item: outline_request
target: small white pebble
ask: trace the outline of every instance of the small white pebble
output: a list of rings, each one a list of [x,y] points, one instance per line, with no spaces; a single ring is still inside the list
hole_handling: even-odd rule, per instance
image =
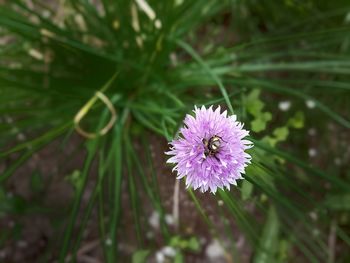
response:
[[[313,148],[310,148],[308,152],[309,156],[311,157],[315,157],[317,154],[317,150]]]
[[[207,247],[205,252],[207,256],[208,257],[213,260],[220,258],[222,258],[226,255],[225,254],[224,250],[217,240],[213,240]]]
[[[338,156],[337,159],[336,157],[334,161],[337,166],[340,166],[342,162],[340,158]]]
[[[27,242],[23,240],[19,240],[17,243],[17,247],[20,248],[26,248],[28,244],[27,243]]]
[[[154,233],[150,231],[149,230],[146,234],[146,238],[149,239],[153,239],[154,237]]]
[[[155,229],[159,229],[160,224],[160,220],[159,213],[157,211],[153,211],[151,215],[148,220],[149,224]]]
[[[224,204],[223,200],[219,200],[218,203],[219,206],[223,206]]]
[[[112,241],[111,238],[107,238],[105,241],[105,243],[107,246],[111,246],[112,245]]]
[[[161,263],[165,262],[165,258],[164,254],[160,251],[159,250],[156,254],[156,261],[157,263]]]
[[[310,109],[313,109],[316,105],[315,101],[311,100],[307,100],[306,102],[306,106]]]
[[[166,224],[170,225],[174,225],[175,221],[173,216],[170,214],[166,214],[165,216],[165,220]]]
[[[308,135],[311,136],[315,136],[316,134],[316,129],[314,128],[310,128],[308,131]]]
[[[318,216],[316,212],[314,211],[313,211],[309,213],[311,219],[315,221],[318,219]]]
[[[51,14],[50,11],[46,10],[45,9],[42,13],[42,16],[45,18],[49,18]]]
[[[281,111],[285,111],[284,112],[289,110],[291,106],[291,102],[289,101],[281,101],[278,106]]]
[[[25,135],[22,133],[18,133],[17,136],[17,140],[22,141],[26,140],[25,139]]]
[[[312,234],[316,237],[320,235],[320,231],[319,230],[315,228],[315,229],[312,230]]]
[[[176,253],[176,251],[173,247],[169,246],[165,246],[164,248],[163,246],[162,252],[165,256],[170,257],[175,257]]]

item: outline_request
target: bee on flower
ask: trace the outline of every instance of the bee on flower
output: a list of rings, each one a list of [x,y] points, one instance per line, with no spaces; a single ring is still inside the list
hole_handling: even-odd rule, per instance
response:
[[[177,178],[180,179],[186,176],[186,186],[196,189],[200,188],[203,193],[209,190],[213,193],[217,192],[217,188],[223,189],[225,187],[230,190],[230,184],[237,185],[236,180],[243,179],[242,175],[245,171],[245,167],[250,163],[251,156],[244,151],[253,146],[252,143],[244,138],[249,135],[249,132],[243,128],[243,124],[237,121],[236,115],[227,116],[227,111],[222,112],[219,105],[214,111],[212,105],[209,109],[204,106],[200,108],[195,107],[194,112],[194,116],[190,115],[186,115],[184,122],[184,127],[179,130],[179,136],[170,143],[171,149],[165,154],[172,155],[167,162],[175,164],[174,170],[177,172]]]

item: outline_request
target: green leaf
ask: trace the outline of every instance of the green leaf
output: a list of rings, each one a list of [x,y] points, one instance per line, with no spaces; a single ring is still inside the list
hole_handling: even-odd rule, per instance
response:
[[[146,260],[150,253],[150,250],[144,249],[143,250],[139,250],[133,253],[132,258],[132,263],[142,263],[146,262]]]
[[[253,120],[251,124],[252,126],[252,130],[255,132],[260,132],[266,129],[266,126],[268,122],[272,119],[272,114],[268,112],[264,112],[257,116],[255,120]]]
[[[278,141],[276,142],[285,141],[288,136],[289,132],[289,129],[286,127],[279,127],[281,128],[276,128],[273,133],[273,136],[274,134],[276,140]]]
[[[196,251],[196,252],[200,251],[200,244],[198,238],[194,237],[191,237],[188,241],[188,249],[193,250],[191,251]]]
[[[273,133],[274,136],[266,136],[261,140],[266,142],[273,147],[278,143],[286,140],[289,134],[289,130],[288,127],[279,127],[274,130]]]
[[[245,180],[244,180],[242,184],[241,193],[242,200],[246,201],[247,200],[251,197],[253,190],[253,183],[252,185],[249,181]]]
[[[179,251],[178,251],[175,256],[174,261],[174,263],[184,263],[185,261],[184,262],[184,257],[182,253]]]
[[[170,240],[170,246],[175,247],[179,246],[179,245],[181,241],[181,237],[177,235],[175,236],[173,236]]]
[[[279,245],[278,262],[286,262],[288,258],[288,254],[290,246],[290,242],[287,240],[280,240]]]
[[[298,129],[302,128],[304,127],[304,123],[305,119],[304,114],[302,111],[297,111],[294,115],[293,117],[288,120],[288,126]]]
[[[324,203],[324,204],[328,209],[335,210],[346,211],[350,211],[350,194],[338,194],[334,195],[331,195],[327,197]]]
[[[279,224],[279,220],[275,209],[272,205],[268,212],[267,220],[265,224],[259,244],[259,249],[258,249],[253,261],[255,263],[268,263],[275,262],[276,253],[278,246]]]
[[[245,102],[247,111],[251,114],[256,117],[260,115],[265,105],[259,98],[261,91],[258,89],[253,89],[246,97]]]
[[[172,237],[169,244],[171,244],[169,245],[176,248],[180,248],[182,250],[188,250],[196,252],[200,251],[200,244],[198,238],[193,236],[188,239],[182,238],[182,237],[177,235],[177,236]]]
[[[243,105],[246,109],[254,118],[255,119],[251,122],[252,130],[255,132],[260,132],[266,129],[266,126],[268,122],[272,119],[272,114],[268,112],[263,112],[263,109],[265,106],[264,102],[259,98],[261,90],[257,89],[253,89],[245,98],[243,104],[245,105]]]
[[[75,170],[69,175],[65,177],[67,178],[65,178],[75,189],[79,189],[79,188],[81,185],[81,171],[77,170]]]

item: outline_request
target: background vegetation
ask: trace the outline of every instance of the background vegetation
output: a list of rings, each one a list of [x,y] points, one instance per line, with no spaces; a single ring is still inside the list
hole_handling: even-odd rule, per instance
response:
[[[170,262],[220,262],[207,254],[211,240],[216,240],[223,252],[222,262],[349,262],[350,228],[349,134],[350,122],[350,6],[347,0],[287,0],[281,1],[259,0],[175,0],[171,1],[143,0],[96,1],[80,0],[13,0],[0,2],[0,170],[0,262],[139,262],[159,260],[163,257]],[[215,196],[184,189],[184,183],[175,184],[175,176],[165,164],[166,142],[174,137],[183,118],[196,105],[220,104],[236,115],[251,132],[253,164],[247,169],[246,179],[229,192],[220,191]],[[153,217],[160,221],[154,231]]]

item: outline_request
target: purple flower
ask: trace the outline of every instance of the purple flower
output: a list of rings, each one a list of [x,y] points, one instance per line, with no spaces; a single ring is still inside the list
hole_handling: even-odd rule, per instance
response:
[[[223,189],[224,185],[227,189],[230,189],[230,184],[237,185],[236,180],[241,179],[246,166],[250,163],[251,156],[244,151],[253,146],[251,142],[243,139],[250,133],[243,129],[243,124],[236,122],[236,115],[227,116],[227,111],[222,112],[219,105],[214,112],[212,105],[208,110],[203,106],[200,108],[195,107],[195,116],[187,115],[184,121],[185,126],[179,130],[182,136],[179,136],[170,143],[171,149],[165,154],[174,155],[166,162],[176,164],[173,170],[177,171],[177,180],[186,176],[186,187],[192,187],[195,189],[200,188],[202,192],[209,190],[214,194],[218,188]]]

